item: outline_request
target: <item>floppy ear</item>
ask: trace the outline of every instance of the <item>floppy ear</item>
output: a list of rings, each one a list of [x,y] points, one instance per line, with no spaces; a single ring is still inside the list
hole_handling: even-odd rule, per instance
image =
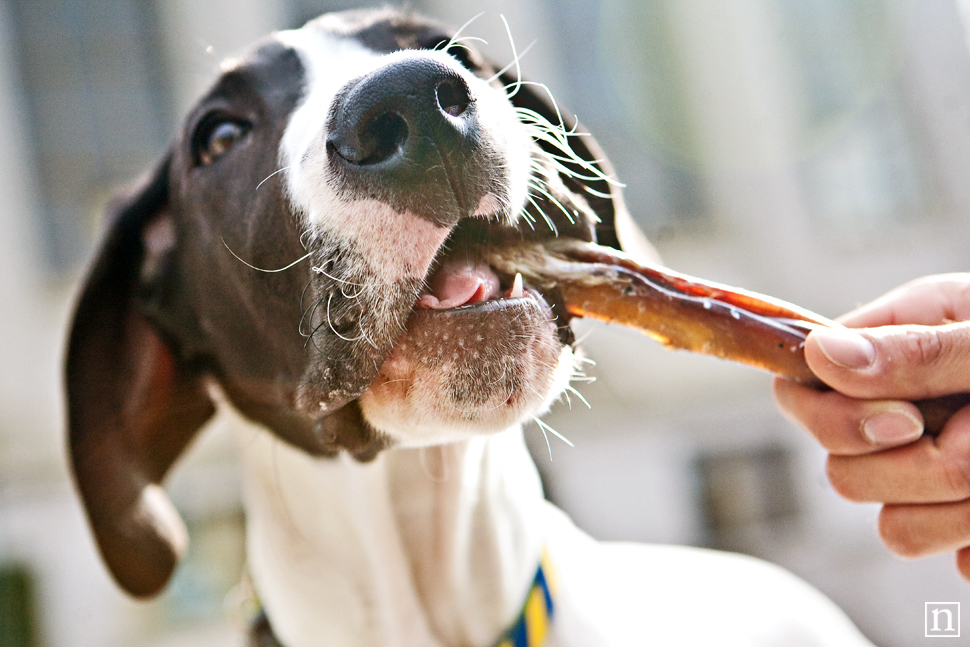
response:
[[[596,237],[599,244],[622,249],[638,260],[651,262],[658,261],[659,255],[636,224],[626,208],[622,195],[621,187],[614,183],[589,177],[589,171],[572,162],[561,160],[564,166],[576,172],[574,177],[561,177],[565,185],[583,196],[600,221],[596,226]],[[607,177],[615,178],[614,170],[596,140],[579,125],[575,117],[554,106],[549,95],[542,87],[528,84],[516,84],[516,80],[509,72],[500,75],[501,83],[507,87],[519,85],[510,100],[514,106],[531,110],[541,115],[554,126],[562,125],[568,133],[574,131],[583,135],[569,138],[569,145],[578,157],[595,166]],[[550,149],[550,153],[556,154],[555,149]]]
[[[168,207],[168,161],[144,184],[115,210],[110,228],[81,293],[70,334],[66,367],[70,455],[78,488],[102,556],[119,585],[135,596],[152,596],[166,584],[187,545],[187,529],[159,484],[166,472],[214,410],[198,375],[193,374],[143,313],[139,302],[168,260],[174,245],[174,231]]]

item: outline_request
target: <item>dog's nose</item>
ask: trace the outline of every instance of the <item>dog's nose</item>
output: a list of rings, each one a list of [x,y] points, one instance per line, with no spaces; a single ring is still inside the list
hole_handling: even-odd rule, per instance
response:
[[[341,158],[355,165],[388,167],[406,163],[421,165],[432,161],[438,148],[446,148],[445,154],[455,154],[474,133],[474,117],[467,110],[473,102],[466,83],[457,72],[434,60],[415,58],[392,65],[358,81],[340,98],[333,130],[328,139],[328,144]]]
[[[418,53],[404,56],[368,75],[353,82],[335,98],[328,120],[327,150],[331,163],[337,167],[336,180],[357,195],[385,200],[398,210],[408,210],[442,225],[454,224],[460,217],[473,214],[487,192],[489,155],[483,146],[475,99],[463,75],[444,62]]]

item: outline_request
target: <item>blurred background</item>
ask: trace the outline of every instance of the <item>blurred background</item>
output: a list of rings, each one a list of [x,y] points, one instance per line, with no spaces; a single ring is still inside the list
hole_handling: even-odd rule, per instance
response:
[[[526,77],[544,82],[596,135],[626,184],[629,207],[671,268],[774,295],[833,317],[909,279],[929,273],[967,270],[970,234],[970,59],[965,28],[970,2],[935,0],[420,0],[409,5],[457,27],[484,10],[467,32],[487,39],[486,54],[504,65],[513,55],[499,15],[506,15],[519,51],[535,43],[522,62]],[[164,596],[148,603],[130,601],[116,589],[99,562],[66,469],[60,372],[69,309],[80,274],[98,237],[106,200],[162,154],[179,118],[214,76],[220,61],[268,31],[295,26],[323,11],[361,6],[346,0],[0,0],[0,644],[4,647],[217,647],[243,644],[232,601],[244,556],[236,458],[224,432],[211,428],[178,467],[168,486],[190,525],[191,551]],[[591,405],[558,406],[546,421],[576,444],[574,449],[551,437],[551,453],[535,425],[525,430],[551,497],[597,538],[692,544],[742,551],[780,563],[815,584],[840,604],[874,641],[887,647],[922,644],[924,602],[970,600],[970,586],[959,580],[950,555],[906,563],[888,554],[876,537],[876,507],[843,503],[825,482],[823,452],[775,411],[766,374],[710,359],[670,351],[626,329],[581,325],[596,381],[579,387]]]

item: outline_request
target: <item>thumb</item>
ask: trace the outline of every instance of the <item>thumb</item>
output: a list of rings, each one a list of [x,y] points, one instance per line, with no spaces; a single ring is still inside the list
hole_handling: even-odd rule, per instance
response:
[[[862,329],[832,328],[815,330],[808,336],[805,346],[805,356],[810,368],[824,382],[836,390],[853,397],[864,399],[901,399],[914,400],[970,391],[970,321],[936,326],[889,326]]]

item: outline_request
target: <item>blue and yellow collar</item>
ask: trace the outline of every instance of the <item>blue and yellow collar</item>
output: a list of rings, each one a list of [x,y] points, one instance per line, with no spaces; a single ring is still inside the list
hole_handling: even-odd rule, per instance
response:
[[[555,575],[547,555],[544,550],[534,578],[530,586],[522,609],[515,621],[496,643],[494,647],[541,647],[547,637],[555,609],[554,596],[556,589]],[[238,588],[227,597],[227,608],[235,610],[241,625],[246,626],[251,632],[258,629],[264,630],[271,636],[272,632],[255,591],[248,577],[244,577]]]
[[[555,589],[554,575],[547,554],[543,552],[538,569],[528,592],[524,606],[516,620],[494,647],[540,647],[545,641],[554,613],[555,607],[553,594]]]

